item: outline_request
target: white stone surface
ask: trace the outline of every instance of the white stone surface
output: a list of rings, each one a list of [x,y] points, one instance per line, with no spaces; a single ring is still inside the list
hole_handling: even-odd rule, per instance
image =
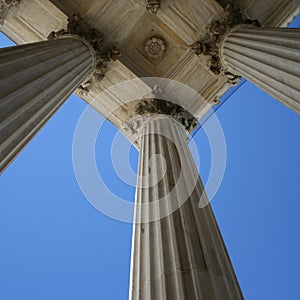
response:
[[[300,11],[300,4],[299,0],[274,0],[270,1],[262,0],[238,0],[233,2],[240,8],[245,16],[250,19],[258,19],[260,23],[267,27],[287,27],[294,17],[298,15]]]
[[[215,219],[209,204],[203,208],[199,208],[199,201],[207,203],[205,193],[187,144],[187,138],[183,126],[168,116],[159,115],[146,122],[141,139],[141,147],[139,165],[139,176],[136,195],[135,225],[133,234],[130,293],[129,299],[140,300],[152,299],[159,300],[171,299],[176,300],[238,300],[243,298]]]
[[[266,28],[261,28],[253,26],[242,25],[235,28],[226,36],[222,44],[221,53],[224,63],[232,73],[239,74],[247,79],[296,112],[300,113],[300,29]]]
[[[117,105],[123,100],[113,98],[103,101],[101,95],[107,88],[130,79],[136,79],[142,76],[155,76],[176,80],[192,88],[199,93],[198,101],[187,102],[188,109],[193,112],[196,117],[201,118],[207,111],[207,103],[212,107],[217,101],[231,86],[224,75],[217,75],[211,72],[207,56],[198,56],[188,47],[206,33],[207,26],[214,20],[218,19],[222,13],[222,7],[214,0],[166,0],[161,2],[161,6],[156,15],[151,14],[146,8],[144,0],[113,0],[108,2],[104,0],[88,0],[84,1],[70,0],[22,0],[18,10],[9,11],[3,26],[0,26],[0,30],[19,44],[36,41],[45,40],[49,33],[67,27],[67,16],[77,11],[89,25],[96,28],[120,50],[122,55],[118,61],[113,63],[104,80],[100,81],[88,94],[77,93],[82,99],[96,108],[103,116],[107,112],[107,103]],[[257,19],[265,25],[280,26],[286,25],[291,19],[299,6],[298,1],[287,0],[265,1],[244,0],[238,3],[248,18]],[[144,52],[146,40],[154,35],[159,35],[166,41],[165,55],[157,60],[150,59]],[[124,109],[110,115],[108,119],[116,126],[122,130],[120,125],[126,121],[128,108],[125,103]],[[173,100],[182,105],[177,99]],[[128,138],[133,142],[133,137]],[[142,79],[140,85],[143,85]]]
[[[68,37],[53,41],[48,41],[0,49],[0,168],[1,173],[22,149],[34,136],[64,102],[87,77],[94,70],[95,64],[94,52],[87,43],[76,37]]]
[[[50,32],[59,30],[67,27],[67,16],[63,13],[53,4],[47,0],[22,0],[16,9],[11,9],[7,15],[3,26],[0,26],[0,30],[10,38],[17,44],[22,44],[36,42],[43,40],[46,40]]]

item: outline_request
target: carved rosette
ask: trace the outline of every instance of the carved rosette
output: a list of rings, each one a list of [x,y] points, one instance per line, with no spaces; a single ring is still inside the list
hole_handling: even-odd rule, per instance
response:
[[[225,9],[223,14],[219,20],[213,22],[209,25],[207,29],[206,36],[192,45],[191,48],[197,55],[204,55],[209,57],[210,69],[214,74],[219,75],[225,75],[228,79],[228,83],[235,85],[240,81],[241,77],[228,71],[224,65],[222,64],[220,50],[220,45],[222,41],[226,35],[232,28],[237,26],[241,24],[251,24],[256,26],[260,26],[260,23],[256,20],[244,19],[239,9],[229,4]]]
[[[165,42],[163,38],[158,36],[154,36],[152,37],[146,41],[144,49],[146,54],[149,58],[157,59],[163,56],[166,50],[166,46]]]
[[[22,0],[0,0],[0,25],[3,25],[5,19],[7,14],[10,9],[17,8],[21,1]]]
[[[117,60],[121,53],[117,50],[109,43],[105,40],[103,35],[96,29],[89,27],[80,17],[78,13],[68,18],[68,26],[67,31],[63,29],[57,32],[52,32],[48,37],[49,40],[54,40],[59,38],[65,35],[76,35],[88,41],[94,50],[96,55],[96,67],[92,77],[86,82],[81,85],[80,88],[82,92],[89,93],[90,87],[95,81],[100,80],[104,77],[109,68],[110,62]]]
[[[160,0],[145,0],[146,2],[146,6],[147,10],[154,14],[156,14],[161,5]]]

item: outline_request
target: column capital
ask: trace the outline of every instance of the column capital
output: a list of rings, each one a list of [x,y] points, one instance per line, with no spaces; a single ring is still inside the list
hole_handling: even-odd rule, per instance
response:
[[[231,73],[222,63],[221,54],[220,50],[222,41],[225,37],[233,28],[242,24],[246,24],[256,26],[260,26],[259,20],[251,20],[244,18],[239,8],[232,5],[227,5],[223,13],[218,20],[213,21],[207,28],[206,33],[200,40],[191,45],[191,49],[198,55],[204,55],[209,57],[210,69],[214,74],[219,75],[225,75],[228,79],[228,83],[235,85],[240,82],[241,76]]]
[[[0,0],[0,25],[3,25],[4,21],[9,10],[13,8],[17,8],[17,7],[20,3],[23,0]]]
[[[198,124],[198,120],[189,112],[181,106],[172,101],[163,99],[169,99],[163,93],[161,89],[155,86],[151,93],[147,95],[143,98],[135,101],[134,108],[131,113],[127,121],[122,126],[125,131],[136,137],[136,145],[139,146],[138,140],[141,132],[146,124],[152,119],[158,117],[166,117],[174,119],[183,129],[188,134],[192,132],[196,128]]]
[[[161,6],[161,0],[145,0],[146,4],[146,6],[147,10],[154,14],[156,14],[158,10]]]
[[[114,61],[117,60],[121,53],[110,43],[106,40],[101,32],[96,29],[91,27],[82,19],[78,13],[74,13],[71,17],[68,18],[68,26],[66,30],[65,29],[55,32],[51,32],[48,37],[48,40],[55,40],[63,37],[69,35],[77,36],[85,40],[93,49],[95,53],[96,59],[96,63],[95,70],[92,77],[87,81],[80,86],[81,92],[87,93],[90,91],[90,87],[95,81],[100,80],[105,76],[105,74],[109,69],[109,64]]]

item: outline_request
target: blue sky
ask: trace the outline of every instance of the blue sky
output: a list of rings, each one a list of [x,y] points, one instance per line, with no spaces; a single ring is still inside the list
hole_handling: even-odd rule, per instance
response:
[[[0,203],[0,299],[10,300],[23,299],[58,299],[95,299],[118,300],[127,299],[128,295],[131,237],[131,225],[110,219],[94,209],[81,193],[74,175],[72,163],[72,140],[77,121],[87,105],[75,96],[71,97],[10,166],[0,179],[1,198]],[[227,145],[227,166],[222,184],[212,204],[242,289],[246,299],[265,300],[299,299],[300,233],[300,191],[299,187],[300,145],[299,137],[300,127],[300,116],[291,111],[251,84],[247,82],[216,112],[223,128]],[[101,173],[109,185],[114,187],[114,192],[131,202],[134,197],[134,189],[121,182],[114,173],[110,160],[111,142],[117,131],[106,121],[97,142],[97,162]],[[200,154],[201,162],[200,172],[205,181],[209,172],[210,155],[207,139],[201,129],[194,138]],[[135,169],[138,155],[133,149],[130,158]],[[1,35],[0,47],[8,46],[8,40]]]

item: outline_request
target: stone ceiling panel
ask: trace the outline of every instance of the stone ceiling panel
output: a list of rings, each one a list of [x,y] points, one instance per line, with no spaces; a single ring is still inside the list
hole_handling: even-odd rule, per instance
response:
[[[175,81],[183,82],[190,87],[196,90],[203,98],[208,96],[206,92],[209,86],[211,86],[213,82],[215,86],[218,81],[218,76],[212,73],[209,68],[203,62],[204,58],[193,55],[188,64],[183,64],[181,69],[172,79],[177,80]],[[212,102],[213,99],[205,98],[208,102]],[[221,87],[216,87],[215,93]],[[198,109],[196,102],[194,108],[194,109]],[[224,81],[219,82],[224,86]]]
[[[131,69],[135,71],[139,76],[159,76],[163,77],[175,63],[176,65],[188,47],[175,33],[157,18],[150,15],[142,20],[143,21],[138,30],[134,31],[127,40],[121,50],[124,57],[120,59]]]
[[[293,20],[289,17],[295,15],[300,12],[300,4],[299,0],[285,0],[287,1],[277,0],[268,1],[262,0],[239,0],[235,2],[241,9],[244,14],[250,19],[258,19],[259,22],[265,26],[272,26],[276,27],[281,26],[286,27]]]
[[[122,48],[124,42],[128,37],[134,33],[139,31],[139,27],[140,21],[145,15],[149,15],[144,6],[142,1],[135,0],[117,0],[105,1],[93,1],[88,9],[82,16],[87,23],[91,24],[104,34],[116,47]]]
[[[188,46],[200,38],[206,28],[211,22],[215,18],[222,13],[223,9],[216,1],[212,0],[167,0],[169,1],[164,1],[161,8],[158,12],[157,17],[162,20],[165,24],[178,34],[178,35]]]
[[[11,10],[8,15],[4,25],[0,30],[9,36],[12,40],[18,44],[29,43],[47,39],[47,37],[51,31],[59,30],[67,26],[67,16],[63,13],[53,4],[47,0],[23,0],[21,6],[16,10]]]
[[[191,45],[205,35],[207,26],[214,20],[218,19],[223,10],[215,0],[161,0],[161,7],[155,16],[146,9],[145,0],[88,0],[84,1],[76,0],[23,0],[18,11],[10,12],[4,24],[0,29],[18,44],[45,40],[50,32],[59,30],[67,27],[67,16],[78,12],[86,23],[100,31],[122,54],[119,60],[112,63],[109,70],[104,78],[94,83],[89,91],[78,90],[77,94],[108,119],[116,126],[122,130],[122,125],[131,113],[132,107],[128,100],[134,100],[150,92],[154,84],[138,78],[148,76],[172,79],[193,89],[196,93],[194,97],[187,98],[181,90],[177,90],[172,100],[192,112],[197,118],[201,118],[212,105],[216,104],[218,100],[230,87],[224,75],[216,75],[210,70],[208,58],[202,55],[198,56],[190,49]],[[248,17],[275,26],[282,25],[289,20],[299,5],[299,1],[290,0],[258,1],[246,0],[238,2]],[[134,80],[129,89],[124,85],[112,91],[111,87],[128,80]],[[172,84],[166,87],[172,95]],[[206,101],[210,104],[205,106]]]

